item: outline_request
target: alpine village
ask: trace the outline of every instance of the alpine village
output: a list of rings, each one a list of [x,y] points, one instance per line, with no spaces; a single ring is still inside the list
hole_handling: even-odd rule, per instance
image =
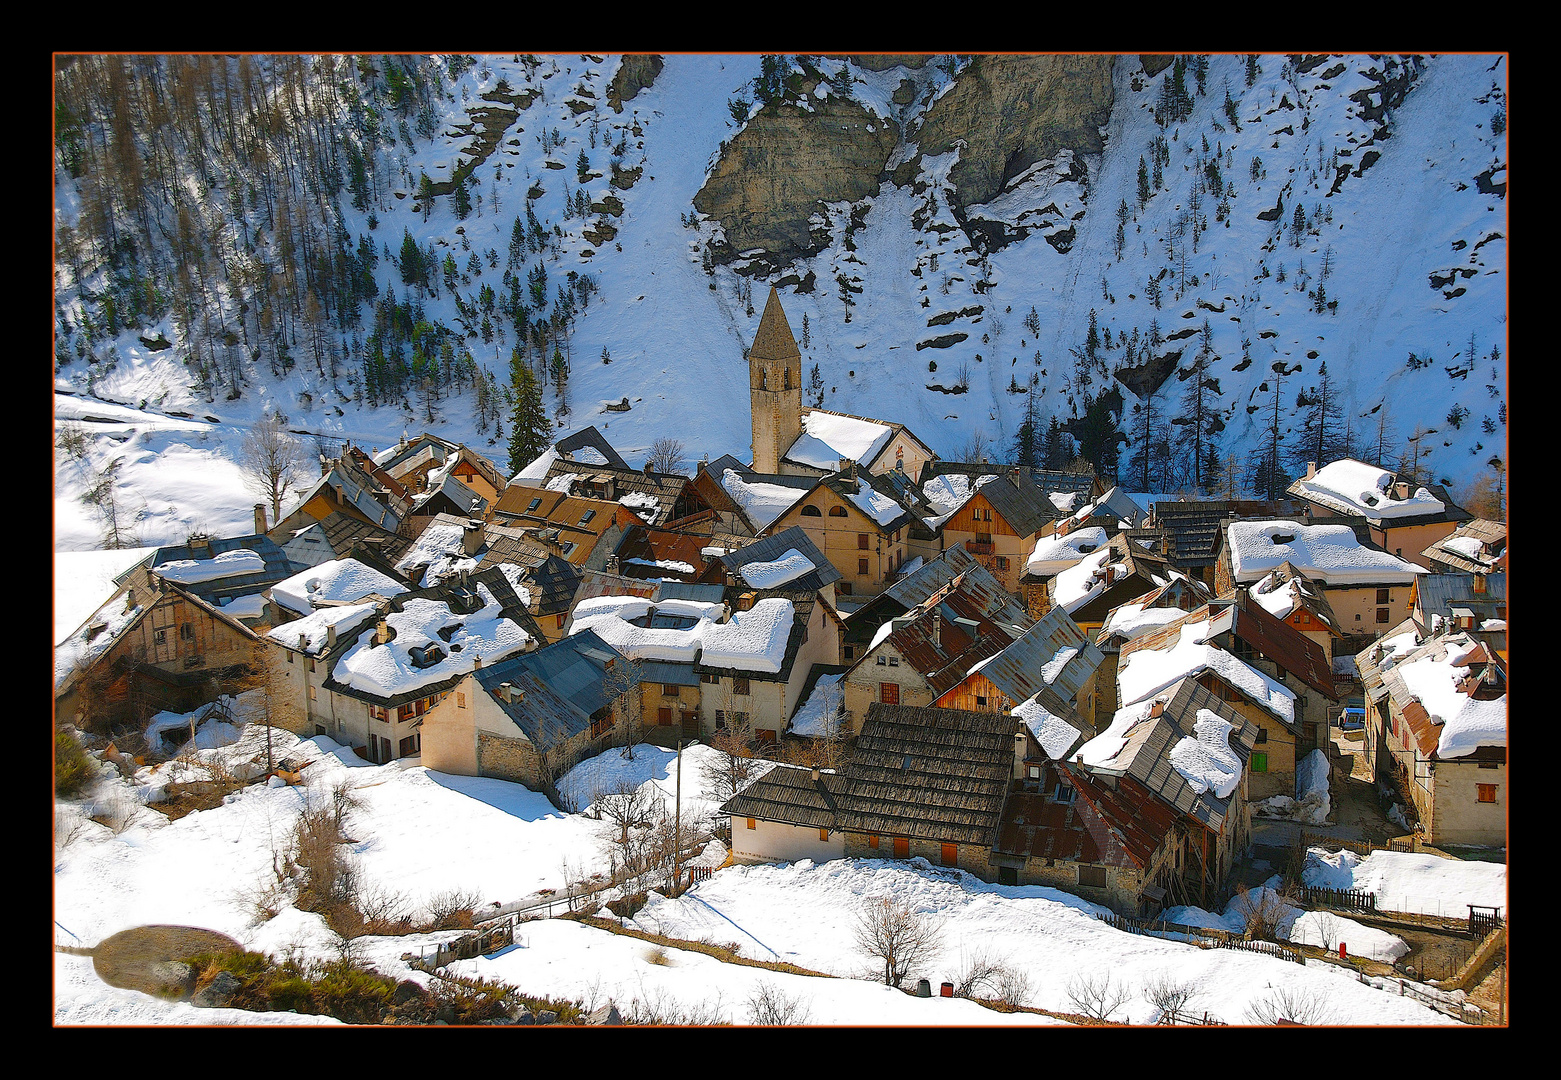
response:
[[[54,55],[54,1025],[762,1026],[1508,1026],[1506,54],[150,55]]]

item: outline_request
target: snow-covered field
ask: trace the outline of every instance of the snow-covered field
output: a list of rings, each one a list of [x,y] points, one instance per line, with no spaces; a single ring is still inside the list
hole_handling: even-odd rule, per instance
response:
[[[1378,909],[1466,918],[1469,905],[1500,907],[1507,914],[1507,866],[1503,863],[1454,860],[1427,854],[1375,851],[1363,858],[1350,851],[1329,852],[1317,847],[1308,852],[1304,883],[1315,887],[1358,890],[1375,894]]]
[[[750,999],[763,982],[787,999],[803,1001],[814,1023],[953,1024],[1035,1022],[1036,1016],[1000,1016],[965,1001],[921,1000],[877,986],[872,962],[851,941],[857,910],[864,897],[895,897],[938,919],[942,947],[923,972],[935,983],[958,977],[965,961],[984,951],[1022,969],[1030,981],[1030,1004],[1070,1013],[1069,984],[1077,976],[1108,972],[1131,992],[1118,1018],[1151,1023],[1157,1014],[1142,995],[1145,981],[1164,973],[1193,985],[1195,1006],[1236,1022],[1273,985],[1326,995],[1342,1023],[1438,1023],[1440,1015],[1357,983],[1335,970],[1121,933],[1096,919],[1094,905],[1049,888],[997,886],[922,863],[843,861],[725,868],[675,901],[654,895],[631,924],[675,937],[737,943],[745,957],[786,961],[844,978],[833,980],[783,975],[669,949],[667,965],[647,963],[648,944],[557,920],[526,924],[519,944],[500,956],[467,962],[463,969],[512,981],[528,992],[650,1006],[747,1023]],[[309,757],[308,786],[249,786],[217,808],[174,820],[126,802],[128,782],[106,780],[94,794],[99,811],[119,806],[123,827],[117,832],[84,819],[82,804],[60,804],[54,872],[56,943],[89,945],[131,926],[160,923],[207,927],[272,955],[335,956],[340,943],[317,916],[286,907],[270,921],[258,921],[253,900],[300,809],[337,783],[350,781],[363,805],[350,819],[351,848],[369,888],[397,894],[412,908],[451,888],[475,893],[483,904],[514,901],[606,871],[608,822],[556,811],[542,796],[505,781],[444,775],[408,762],[372,766],[329,740],[276,736],[273,752]],[[89,959],[59,954],[55,961],[55,1021],[68,1024],[308,1022],[292,1016],[211,1013],[107,987],[93,976]],[[560,786],[583,803],[620,783],[653,784],[669,802],[676,787],[674,752],[641,745],[630,760],[614,749],[579,765]],[[416,977],[399,959],[452,934],[361,940],[354,949],[396,977]],[[714,808],[698,777],[707,747],[685,748],[682,783],[686,815]],[[249,728],[235,746],[200,752],[236,764],[264,751],[258,730]]]

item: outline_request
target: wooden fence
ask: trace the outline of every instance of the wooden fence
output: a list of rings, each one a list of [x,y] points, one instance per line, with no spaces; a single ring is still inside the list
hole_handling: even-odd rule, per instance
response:
[[[1369,912],[1373,913],[1377,911],[1375,894],[1358,890],[1332,889],[1302,885],[1296,887],[1296,900],[1310,905],[1354,912]]]
[[[1349,850],[1362,856],[1369,856],[1373,851],[1384,850],[1407,853],[1418,852],[1418,839],[1414,834],[1391,839],[1385,844],[1378,844],[1368,841],[1360,841],[1331,837],[1302,830],[1299,841],[1303,847],[1323,847],[1332,850]]]
[[[1254,952],[1275,957],[1302,965],[1306,963],[1305,957],[1300,953],[1283,947],[1272,942],[1256,940],[1246,940],[1231,937],[1215,942],[1212,947]]]
[[[408,958],[409,962],[425,971],[434,972],[452,962],[494,952],[513,944],[515,919],[511,916],[500,922],[463,935],[449,942],[436,945],[431,951],[425,950],[415,959]]]
[[[1228,1026],[1227,1022],[1215,1017],[1210,1016],[1206,1011],[1200,1015],[1187,1013],[1177,1010],[1170,1010],[1163,1013],[1157,1023],[1164,1026]]]

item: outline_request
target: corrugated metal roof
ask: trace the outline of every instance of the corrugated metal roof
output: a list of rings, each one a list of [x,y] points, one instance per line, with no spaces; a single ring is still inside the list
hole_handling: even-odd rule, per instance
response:
[[[1063,608],[1054,607],[982,668],[980,672],[1013,702],[1020,704],[1047,686],[1066,701],[1073,701],[1104,660],[1102,652],[1079,628]],[[1054,676],[1049,684],[1042,678],[1042,669],[1056,658],[1059,650],[1073,647],[1077,651]]]

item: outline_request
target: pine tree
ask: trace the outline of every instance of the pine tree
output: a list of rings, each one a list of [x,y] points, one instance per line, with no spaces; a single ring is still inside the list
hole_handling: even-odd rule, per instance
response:
[[[518,473],[547,449],[551,430],[536,379],[517,346],[513,351],[510,363],[512,396],[514,403],[509,444],[510,470],[512,474]]]
[[[1199,344],[1180,404],[1182,415],[1178,418],[1176,444],[1183,450],[1190,465],[1194,484],[1200,493],[1209,490],[1210,482],[1204,474],[1210,448],[1214,445],[1213,436],[1224,427],[1219,414],[1218,399],[1221,395],[1218,379],[1211,375],[1210,368],[1217,357],[1214,353],[1211,324],[1205,320],[1199,336]]]
[[[452,208],[457,218],[463,220],[470,215],[472,207],[470,193],[464,180],[457,180],[452,195]]]
[[[1264,498],[1271,500],[1277,499],[1289,484],[1290,478],[1282,467],[1283,429],[1281,414],[1282,382],[1287,372],[1284,361],[1276,361],[1272,368],[1273,398],[1271,415],[1266,436],[1267,445],[1258,457],[1252,478],[1252,488]]]
[[[1245,59],[1245,82],[1248,89],[1254,85],[1261,70],[1258,64],[1258,56],[1255,54],[1248,54]]]
[[[1140,209],[1145,208],[1151,196],[1148,167],[1145,158],[1141,155],[1138,169],[1137,196]]]
[[[1035,412],[1034,393],[1027,398],[1025,417],[1016,433],[1013,452],[1015,464],[1026,467],[1036,467],[1039,462],[1041,443]]]
[[[1297,397],[1297,404],[1303,411],[1298,431],[1290,455],[1290,464],[1297,469],[1304,469],[1308,463],[1315,463],[1319,468],[1344,455],[1340,445],[1342,437],[1342,423],[1336,391],[1324,360],[1318,371],[1319,383],[1306,389]]]
[[[425,222],[429,219],[433,206],[434,193],[433,188],[433,183],[426,173],[421,173],[420,177],[417,195],[418,202]]]

